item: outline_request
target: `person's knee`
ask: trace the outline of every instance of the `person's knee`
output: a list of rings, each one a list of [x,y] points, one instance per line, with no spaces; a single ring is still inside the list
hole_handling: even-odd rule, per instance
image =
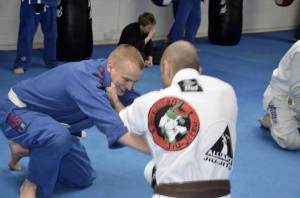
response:
[[[65,185],[74,188],[84,188],[90,186],[92,184],[96,177],[96,175],[94,171],[89,171],[91,172],[87,172],[81,173],[75,177],[70,181],[62,181]],[[74,174],[76,174],[75,172]]]
[[[81,187],[83,188],[91,185],[95,179],[96,178],[95,174],[90,174],[81,179],[80,183],[76,184],[79,186],[77,187]]]
[[[79,180],[78,181],[73,183],[69,185],[70,187],[79,188],[83,188],[87,187],[91,185],[95,178],[89,177],[87,178],[86,178]]]
[[[52,133],[52,139],[55,144],[65,144],[63,145],[70,144],[71,146],[72,140],[72,135],[66,130],[67,131],[63,130],[59,130],[61,131],[56,131]]]
[[[289,133],[284,132],[280,133],[274,133],[271,129],[271,133],[273,138],[280,147],[284,149],[291,150],[296,150],[300,149],[300,135],[298,130],[296,129]]]
[[[72,143],[72,135],[66,130],[52,130],[48,133],[42,134],[45,136],[49,136],[43,138],[45,142],[44,145],[45,147],[51,148],[64,153],[68,152],[70,150]],[[41,141],[40,143],[42,143]]]

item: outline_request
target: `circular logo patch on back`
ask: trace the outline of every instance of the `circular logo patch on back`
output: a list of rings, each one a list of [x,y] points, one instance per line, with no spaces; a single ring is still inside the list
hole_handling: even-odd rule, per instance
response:
[[[197,135],[200,127],[200,123],[197,115],[194,109],[187,103],[180,99],[173,97],[167,97],[159,100],[152,106],[149,112],[148,117],[148,127],[153,137],[154,142],[162,148],[166,150],[172,151],[176,151],[181,150],[185,148],[191,144]]]

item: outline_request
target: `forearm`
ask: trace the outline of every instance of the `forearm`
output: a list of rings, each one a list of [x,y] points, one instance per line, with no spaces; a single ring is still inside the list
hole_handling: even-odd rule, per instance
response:
[[[109,98],[110,102],[112,106],[118,114],[122,109],[124,109],[125,108],[121,101],[120,101],[118,96],[117,93],[115,86],[112,82],[111,85],[111,87],[106,87],[106,92]]]
[[[146,37],[144,41],[145,42],[145,46],[151,39],[152,38]]]
[[[150,40],[151,42],[151,40],[155,34],[155,30],[156,29],[152,28],[145,39],[145,45],[147,45]]]
[[[122,144],[125,145],[129,146],[135,149],[143,152],[149,154],[151,153],[151,151],[146,140],[144,136],[140,136],[132,134],[128,132],[126,133],[120,137],[118,141]]]
[[[149,44],[149,42],[152,42],[152,35],[149,34],[145,39],[145,45]]]
[[[118,113],[125,108],[125,107],[118,98],[119,97],[115,97],[110,99],[111,104],[117,113]]]

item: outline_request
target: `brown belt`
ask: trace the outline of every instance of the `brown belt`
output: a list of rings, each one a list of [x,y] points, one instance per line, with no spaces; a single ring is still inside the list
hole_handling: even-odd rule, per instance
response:
[[[229,180],[211,180],[209,181],[199,181],[191,182],[177,183],[167,184],[155,185],[154,188],[154,194],[156,194],[173,197],[180,198],[213,198],[225,196],[230,194],[230,188],[231,188]]]

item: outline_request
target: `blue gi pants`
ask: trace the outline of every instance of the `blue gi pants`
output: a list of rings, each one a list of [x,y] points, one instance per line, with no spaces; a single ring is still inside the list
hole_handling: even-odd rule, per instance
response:
[[[46,66],[51,68],[57,66],[56,53],[57,28],[56,19],[57,7],[52,7],[41,4],[41,11],[40,15],[36,15],[36,4],[29,4],[25,1],[21,2],[20,13],[20,20],[18,37],[17,50],[17,56],[14,62],[14,68],[22,68],[25,70],[28,68],[31,61],[32,53],[33,42],[34,36],[37,30],[39,23],[41,23],[41,28],[44,35],[44,61]]]
[[[51,197],[55,186],[56,182],[60,181],[67,186],[79,188],[89,186],[96,177],[96,174],[91,165],[90,160],[83,146],[80,142],[78,138],[73,136],[63,125],[45,114],[28,110],[24,108],[14,108],[9,115],[6,122],[1,121],[1,129],[4,135],[9,139],[21,145],[30,149],[27,179],[32,182],[38,185],[38,186],[46,197]],[[0,116],[3,116],[4,111],[0,111]],[[4,103],[13,106],[9,101]],[[5,104],[1,101],[0,100],[0,104]]]
[[[174,0],[172,1],[173,5],[173,12],[175,20],[170,32],[170,38],[172,42],[174,42],[180,40],[185,40],[190,42],[193,43],[195,39],[197,33],[201,22],[201,6],[200,0]]]
[[[91,185],[96,176],[95,171],[92,166],[89,158],[83,145],[82,145],[77,137],[73,136],[69,130],[72,126],[68,129],[62,124],[51,117],[43,113],[29,110],[31,108],[22,108],[15,106],[8,98],[0,99],[0,129],[7,138],[25,147],[30,149],[27,179],[38,186],[46,197],[51,197],[52,194],[57,181],[61,182],[68,187],[81,188]],[[132,103],[134,99],[140,95],[139,93],[132,89],[124,94],[120,99],[126,106]],[[80,128],[84,128],[87,127],[86,123],[90,123],[93,124],[93,122],[80,122]]]

